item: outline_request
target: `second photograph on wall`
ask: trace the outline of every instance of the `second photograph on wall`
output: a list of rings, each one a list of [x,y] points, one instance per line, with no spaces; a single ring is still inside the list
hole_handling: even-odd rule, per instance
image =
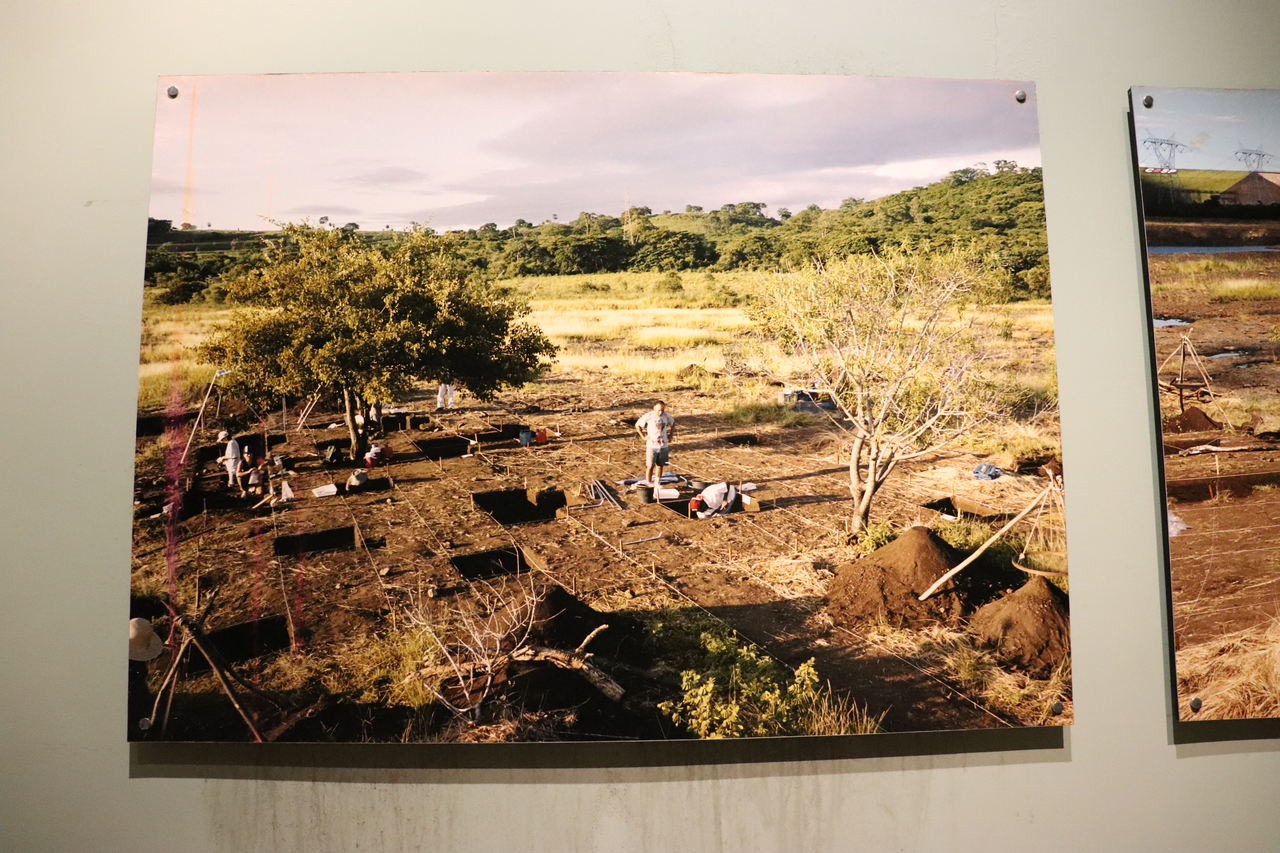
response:
[[[1035,88],[1030,82],[683,73],[412,73],[161,78],[157,85],[154,157],[142,298],[130,626],[130,739],[185,741],[500,742],[739,738],[1069,725],[1073,717],[1066,545],[1054,338]]]
[[[1145,239],[1168,544],[1168,572],[1177,716],[1184,721],[1280,717],[1280,684],[1275,675],[1280,645],[1280,197],[1280,91],[1135,88],[1131,90],[1135,161]]]

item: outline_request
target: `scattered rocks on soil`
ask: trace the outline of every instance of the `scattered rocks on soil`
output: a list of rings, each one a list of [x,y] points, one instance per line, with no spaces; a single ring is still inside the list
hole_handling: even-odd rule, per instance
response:
[[[1208,416],[1203,410],[1196,406],[1188,406],[1181,415],[1171,417],[1164,420],[1163,427],[1165,432],[1176,433],[1199,432],[1220,429],[1221,425]]]
[[[884,618],[900,627],[918,627],[928,623],[952,621],[961,614],[963,603],[956,589],[949,584],[925,601],[919,601],[918,596],[962,559],[953,548],[926,527],[916,526],[903,531],[896,539],[861,559],[839,567],[827,595],[828,611],[838,625]]]
[[[1019,589],[985,605],[977,610],[970,621],[970,627],[983,641],[992,645],[1002,660],[1038,677],[1046,677],[1065,660],[1069,652],[1069,615],[1068,596],[1059,588],[1042,577],[1034,576]]]

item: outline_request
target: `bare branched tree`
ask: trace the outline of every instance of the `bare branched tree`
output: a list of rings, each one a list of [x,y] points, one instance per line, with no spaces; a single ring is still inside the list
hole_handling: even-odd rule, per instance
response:
[[[532,582],[515,584],[516,590],[502,590],[490,584],[473,584],[474,602],[451,608],[447,620],[441,623],[414,611],[409,618],[430,636],[444,658],[444,664],[423,669],[413,675],[420,678],[440,703],[455,715],[476,717],[495,686],[496,680],[504,674],[514,654],[526,648],[536,623],[537,599]]]
[[[880,255],[858,255],[771,278],[752,312],[756,321],[819,387],[829,391],[837,409],[831,420],[851,439],[848,462],[855,534],[867,525],[874,496],[900,463],[938,450],[976,427],[992,409],[994,394],[979,365],[985,359],[975,333],[979,313],[968,309],[999,294],[1004,283],[999,269],[971,251],[955,249],[931,253],[895,251]]]
[[[407,677],[420,679],[443,706],[456,715],[478,719],[484,706],[512,663],[539,663],[575,671],[613,701],[622,699],[623,688],[595,664],[586,648],[609,625],[603,624],[590,631],[573,650],[550,648],[535,644],[541,618],[554,618],[555,614],[540,613],[541,591],[532,580],[499,586],[472,582],[472,601],[451,607],[443,619],[428,618],[420,607],[410,612],[409,619],[431,637],[445,662],[416,670]]]

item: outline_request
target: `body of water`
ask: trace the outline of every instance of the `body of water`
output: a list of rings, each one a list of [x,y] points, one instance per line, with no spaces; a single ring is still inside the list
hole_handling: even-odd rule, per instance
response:
[[[1280,247],[1268,246],[1148,246],[1148,254],[1173,254],[1182,253],[1215,254],[1251,252],[1272,252],[1280,250]]]
[[[1182,326],[1190,325],[1191,321],[1186,319],[1173,317],[1154,317],[1153,320],[1154,327],[1159,328],[1163,327]]]

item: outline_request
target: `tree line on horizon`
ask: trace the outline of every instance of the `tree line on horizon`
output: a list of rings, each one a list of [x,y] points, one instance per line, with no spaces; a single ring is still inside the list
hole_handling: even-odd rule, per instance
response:
[[[894,248],[941,249],[962,245],[990,255],[1008,273],[1012,298],[1045,298],[1049,295],[1047,247],[1041,169],[1020,167],[1013,161],[997,160],[990,169],[980,166],[956,170],[937,182],[872,200],[848,198],[833,210],[814,204],[795,212],[780,207],[770,216],[764,203],[747,201],[708,210],[692,203],[679,213],[635,206],[614,215],[584,212],[571,221],[549,220],[536,225],[521,218],[503,229],[493,222],[471,229],[441,232],[476,275],[495,280],[515,277],[623,272],[782,270],[804,268],[819,260],[877,253]],[[146,281],[158,301],[171,304],[195,300],[224,301],[229,281],[257,267],[272,232],[250,233],[200,230],[153,219],[149,221]],[[400,231],[363,232],[356,223],[345,223],[340,229],[372,241],[397,239]]]

